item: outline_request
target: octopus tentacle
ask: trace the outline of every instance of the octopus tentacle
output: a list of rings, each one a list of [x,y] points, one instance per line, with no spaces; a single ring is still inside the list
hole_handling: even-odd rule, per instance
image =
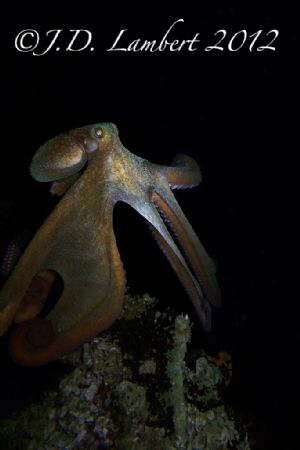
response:
[[[198,281],[203,288],[206,295],[211,302],[216,306],[220,306],[220,295],[218,287],[212,268],[212,263],[194,232],[185,218],[179,206],[176,208],[176,204],[175,197],[172,203],[172,208],[168,203],[161,195],[154,191],[152,194],[152,201],[163,216],[165,216],[169,223],[171,228],[179,242],[187,257],[193,271]]]
[[[155,206],[154,208],[152,203],[148,203],[134,199],[128,199],[127,203],[148,221],[148,224],[151,224],[153,228],[155,228],[161,237],[166,243],[171,250],[176,256],[180,260],[181,264],[185,267],[186,271],[190,273],[190,271],[183,257],[181,252],[176,244],[173,239],[169,231]]]
[[[174,159],[171,166],[163,166],[163,169],[168,182],[171,189],[191,188],[197,186],[202,180],[202,176],[198,165],[195,160],[187,155],[183,154],[178,154]]]
[[[12,358],[21,364],[28,365],[37,365],[47,363],[72,350],[93,337],[112,323],[120,313],[125,290],[125,277],[122,264],[116,244],[112,226],[112,216],[113,202],[102,199],[102,213],[99,221],[96,207],[87,201],[79,212],[71,208],[75,196],[80,197],[81,188],[69,190],[41,228],[21,260],[22,289],[45,267],[61,276],[64,284],[63,292],[58,302],[47,316],[48,322],[26,321],[36,316],[35,304],[27,304],[26,297],[17,291],[13,272],[7,287],[14,288],[8,297],[19,299],[18,307],[10,316],[10,320],[19,321],[27,319],[12,332],[10,350]],[[42,333],[52,337],[46,345],[34,347],[38,339],[27,339],[28,335],[35,336]],[[86,211],[95,211],[86,222]],[[36,256],[36,248],[40,250],[40,260]],[[66,229],[62,226],[65,221],[70,225]],[[47,325],[45,333],[43,329],[45,322]],[[83,247],[88,250],[83,253]],[[5,309],[1,312],[5,314]]]
[[[185,266],[172,249],[162,237],[160,233],[149,223],[149,227],[156,241],[172,267],[176,273],[184,288],[188,294],[193,304],[202,325],[205,331],[211,331],[211,308],[204,296],[198,283],[186,266]]]
[[[167,220],[163,221],[164,215],[159,213],[159,209],[152,200],[151,205],[144,201],[140,201],[139,198],[130,198],[127,202],[147,220],[150,226],[151,231],[160,247],[165,255],[188,294],[195,308],[201,323],[206,330],[210,330],[210,314],[209,305],[203,294],[202,288],[197,279],[192,273],[187,264],[180,250],[174,241],[165,223],[169,221]],[[153,201],[153,191],[149,196]],[[169,189],[169,194],[173,196],[172,192]]]
[[[50,362],[75,349],[81,344],[88,341],[97,335],[101,331],[109,327],[115,319],[119,316],[125,292],[125,277],[122,264],[117,247],[114,241],[111,247],[111,286],[102,302],[98,301],[95,307],[83,318],[68,329],[59,334],[54,328],[55,324],[55,319],[49,314],[46,319],[35,319],[26,321],[17,326],[10,336],[9,350],[13,360],[22,365],[36,366]]]
[[[33,318],[37,316],[41,312],[48,297],[50,292],[51,287],[55,280],[55,272],[48,270],[44,270],[39,273],[33,277],[30,284],[14,317],[14,320],[17,324]]]
[[[0,267],[0,278],[5,279],[9,276],[29,241],[31,237],[31,233],[27,230],[25,230],[14,237],[7,247],[4,255],[1,262]]]

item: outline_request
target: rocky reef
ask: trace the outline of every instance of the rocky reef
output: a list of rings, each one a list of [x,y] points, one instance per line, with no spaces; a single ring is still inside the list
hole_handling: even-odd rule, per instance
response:
[[[189,350],[191,327],[188,317],[177,315],[171,310],[159,311],[157,301],[146,294],[140,298],[126,295],[123,314],[111,328],[77,351],[63,359],[64,363],[72,364],[74,368],[61,379],[58,389],[45,393],[43,399],[15,413],[0,423],[0,447],[8,449],[122,449],[212,449],[249,449],[247,434],[236,423],[234,412],[224,403],[220,394],[225,382],[222,371],[202,350]]]

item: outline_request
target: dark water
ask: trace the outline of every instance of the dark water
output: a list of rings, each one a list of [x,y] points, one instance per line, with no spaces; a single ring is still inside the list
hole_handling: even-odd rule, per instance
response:
[[[295,61],[296,32],[292,11],[277,11],[274,5],[270,12],[220,8],[204,18],[186,10],[184,27],[178,33],[179,39],[199,31],[210,32],[227,27],[230,33],[246,27],[252,34],[259,28],[281,30],[275,52],[250,53],[244,48],[237,52],[204,53],[114,54],[104,51],[121,28],[132,29],[132,35],[160,35],[170,21],[157,15],[154,23],[142,13],[139,21],[115,12],[110,14],[108,21],[100,27],[93,18],[74,18],[74,26],[90,28],[99,42],[97,53],[65,54],[50,52],[42,58],[15,51],[12,42],[17,31],[28,27],[20,14],[12,15],[6,63],[3,67],[3,102],[5,113],[2,136],[0,216],[1,248],[3,252],[16,233],[37,228],[56,203],[48,194],[47,187],[31,180],[28,170],[30,159],[40,144],[62,131],[98,121],[113,121],[118,125],[122,142],[133,152],[156,163],[168,163],[177,152],[186,152],[198,161],[204,177],[202,185],[193,190],[176,193],[177,199],[207,250],[216,261],[223,295],[223,309],[214,312],[213,331],[209,336],[194,335],[212,353],[225,349],[233,356],[233,378],[227,398],[254,427],[265,448],[293,448],[299,421],[299,318],[298,259],[296,255],[297,229],[295,221],[298,185],[298,167],[295,162],[298,143],[298,73]],[[125,205],[118,205],[115,212],[115,232],[131,290],[138,293],[146,291],[191,314],[186,296],[152,238],[143,220]],[[1,350],[5,387],[3,413],[15,405],[24,403],[47,385],[56,384],[58,368],[23,369],[8,362],[4,337]],[[64,24],[37,11],[31,18],[32,26],[44,31]]]

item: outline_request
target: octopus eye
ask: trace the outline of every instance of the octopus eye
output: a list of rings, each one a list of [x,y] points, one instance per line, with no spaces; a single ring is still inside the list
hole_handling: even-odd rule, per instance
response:
[[[100,127],[95,127],[93,131],[96,138],[98,138],[98,139],[103,137],[104,134],[102,128]]]

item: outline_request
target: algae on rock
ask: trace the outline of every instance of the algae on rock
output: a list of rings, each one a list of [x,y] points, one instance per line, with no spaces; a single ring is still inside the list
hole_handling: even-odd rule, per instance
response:
[[[72,354],[63,359],[75,365],[75,369],[63,377],[57,390],[45,393],[44,399],[38,403],[32,404],[0,423],[0,446],[9,449],[80,449],[84,448],[129,449],[225,449],[229,448],[250,449],[246,434],[237,430],[233,417],[223,403],[219,393],[219,387],[223,381],[222,373],[202,351],[189,356],[189,367],[186,361],[191,331],[189,319],[168,309],[161,313],[157,308],[157,301],[146,294],[140,298],[126,295],[122,317],[114,323],[112,327]]]

